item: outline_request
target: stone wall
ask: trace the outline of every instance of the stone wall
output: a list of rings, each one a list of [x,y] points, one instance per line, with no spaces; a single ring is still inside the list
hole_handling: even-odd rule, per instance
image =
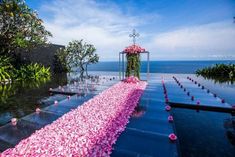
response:
[[[38,46],[38,47],[31,50],[29,51],[31,52],[21,52],[20,55],[21,53],[20,57],[23,62],[30,62],[43,64],[44,66],[49,67],[50,67],[54,72],[56,68],[54,63],[56,62],[55,59],[55,54],[58,49],[63,48],[65,47],[61,45],[50,44],[46,46]],[[57,69],[56,71],[58,71]]]

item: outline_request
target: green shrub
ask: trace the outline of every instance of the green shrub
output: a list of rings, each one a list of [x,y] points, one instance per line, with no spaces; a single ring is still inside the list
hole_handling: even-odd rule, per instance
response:
[[[12,65],[11,64],[11,58],[4,56],[0,56],[0,82],[10,81],[13,77],[13,73],[14,69]]]
[[[220,79],[218,78],[229,80],[234,80],[235,78],[235,64],[216,64],[216,65],[197,70],[196,73],[198,75],[200,75],[204,77],[209,78]]]
[[[126,76],[127,77],[132,76],[130,75],[135,75],[133,76],[140,78],[140,54],[128,54],[126,55],[127,61]]]
[[[22,65],[18,71],[17,69],[16,79],[19,80],[38,80],[43,79],[50,78],[51,74],[50,72],[50,68],[47,68],[42,65],[35,63],[36,64]]]
[[[15,69],[11,64],[12,60],[10,57],[2,56],[0,54],[0,83],[9,82],[17,80],[22,80],[20,81],[29,80],[38,80],[49,79],[51,75],[50,70],[50,68],[47,68],[42,65],[35,63],[36,64],[21,65],[19,69]]]

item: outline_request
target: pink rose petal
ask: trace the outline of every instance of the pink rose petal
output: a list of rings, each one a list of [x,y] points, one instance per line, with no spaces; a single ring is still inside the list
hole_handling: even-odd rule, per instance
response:
[[[81,157],[94,156],[109,156],[112,150],[112,146],[116,141],[121,132],[125,130],[125,127],[128,122],[131,115],[138,103],[139,99],[143,92],[146,86],[146,82],[140,82],[137,84],[131,84],[123,82],[118,83],[86,102],[82,105],[64,115],[52,123],[38,130],[29,137],[21,141],[13,148],[8,149],[0,155],[2,157],[10,156],[8,157],[21,156],[29,157],[34,156],[77,156]]]

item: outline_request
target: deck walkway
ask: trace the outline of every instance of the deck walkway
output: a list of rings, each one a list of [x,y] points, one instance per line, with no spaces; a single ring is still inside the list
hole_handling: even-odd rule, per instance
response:
[[[142,96],[138,107],[132,117],[124,132],[121,134],[113,148],[111,156],[116,157],[123,156],[138,157],[136,156],[151,157],[175,157],[180,156],[179,145],[178,141],[172,142],[169,140],[168,135],[175,132],[174,123],[169,123],[168,120],[170,113],[165,110],[166,102],[165,104],[164,92],[162,84],[162,79],[164,80],[168,95],[170,105],[181,104],[181,107],[190,108],[190,106],[208,107],[233,110],[232,106],[225,102],[216,95],[216,96],[203,86],[202,84],[198,85],[198,81],[195,85],[195,78],[194,82],[185,76],[175,75],[175,80],[172,75],[161,75],[155,74],[151,76],[147,86]],[[87,97],[78,97],[74,96],[69,100],[64,100],[60,102],[58,106],[52,105],[45,108],[38,114],[34,113],[21,119],[18,123],[16,127],[14,127],[8,124],[0,128],[0,139],[1,151],[18,143],[23,138],[27,137],[36,130],[50,123],[65,113],[76,107],[100,92],[101,91],[111,86],[114,82],[103,86],[99,86],[95,92],[87,94]],[[193,95],[194,100],[191,99]],[[176,82],[178,81],[180,85]]]

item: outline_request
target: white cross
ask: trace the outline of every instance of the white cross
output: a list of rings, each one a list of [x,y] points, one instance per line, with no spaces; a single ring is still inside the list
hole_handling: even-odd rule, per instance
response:
[[[133,29],[133,33],[128,36],[133,38],[133,42],[134,46],[136,42],[136,37],[139,37],[140,36],[138,32],[137,34],[135,29]]]

